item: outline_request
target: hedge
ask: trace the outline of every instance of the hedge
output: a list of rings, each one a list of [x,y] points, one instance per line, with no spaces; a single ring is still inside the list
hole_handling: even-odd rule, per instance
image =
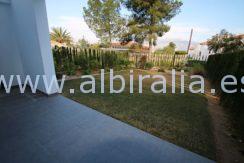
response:
[[[187,55],[187,51],[175,51],[175,54],[178,55]]]
[[[241,94],[241,89],[244,89],[244,85],[241,82],[241,80],[244,75],[244,51],[238,51],[240,52],[221,54],[211,55],[208,60],[205,66],[206,67],[207,75],[213,85],[217,90],[220,96],[220,100],[222,105],[226,107],[231,109],[231,114],[232,112],[236,121],[237,119],[237,125],[240,127],[242,136],[244,136],[244,95],[242,92]],[[221,82],[222,78],[227,75],[233,75],[237,78],[238,82],[238,86],[230,86],[226,87],[229,89],[233,89],[237,88],[238,92],[233,94],[229,94],[225,93],[221,90]]]
[[[115,68],[119,66],[123,68],[123,67],[127,67],[130,64],[129,59],[128,53],[123,53],[112,51],[108,51],[97,49],[82,49],[71,47],[73,48],[59,47],[54,47],[53,50],[53,55],[57,74],[63,75],[61,74],[71,75],[75,74],[76,69],[77,70],[81,70],[88,73],[92,70],[97,69],[103,68],[104,69],[111,68]]]
[[[197,64],[204,66],[205,66],[206,62],[206,61],[192,60],[189,59],[186,64],[187,67],[192,67]]]

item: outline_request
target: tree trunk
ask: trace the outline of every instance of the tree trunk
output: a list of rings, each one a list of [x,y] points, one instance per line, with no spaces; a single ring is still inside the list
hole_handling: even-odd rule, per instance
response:
[[[110,52],[112,49],[112,34],[110,29],[109,31],[109,46]]]

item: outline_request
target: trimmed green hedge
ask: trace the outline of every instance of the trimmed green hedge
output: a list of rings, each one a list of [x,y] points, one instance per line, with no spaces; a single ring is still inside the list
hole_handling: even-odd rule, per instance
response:
[[[187,55],[187,51],[175,51],[175,54],[178,55]]]
[[[64,74],[69,75],[73,75],[75,74],[77,70],[81,70],[86,73],[92,72],[91,71],[91,70],[102,69],[100,68],[107,69],[111,68],[118,69],[122,69],[128,67],[130,64],[129,57],[128,53],[117,52],[113,51],[108,51],[97,49],[82,49],[71,47],[73,48],[67,47],[69,48],[63,47],[57,47],[57,46],[53,48],[53,55],[55,64],[55,68],[58,75],[62,75]]]
[[[226,107],[231,109],[231,114],[232,112],[237,123],[238,127],[240,127],[242,136],[244,136],[244,93],[241,93],[241,89],[244,89],[244,85],[241,82],[241,80],[244,75],[244,50],[239,52],[222,54],[218,54],[210,56],[207,62],[205,68],[206,66],[207,75],[213,85],[217,90],[220,96],[221,104]],[[233,94],[229,94],[225,93],[221,90],[221,82],[222,78],[227,75],[233,75],[237,78],[238,84],[237,86],[230,86],[226,87],[229,89],[233,89],[237,88],[238,92]]]

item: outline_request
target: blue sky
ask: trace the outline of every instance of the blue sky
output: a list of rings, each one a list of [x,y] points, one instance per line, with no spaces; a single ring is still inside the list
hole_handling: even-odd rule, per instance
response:
[[[168,23],[171,27],[171,30],[164,37],[159,39],[159,47],[161,42],[166,41],[172,41],[176,40],[181,41],[188,40],[191,28],[195,29],[194,30],[193,41],[198,42],[204,41],[222,29],[226,29],[230,32],[237,34],[244,33],[244,0],[182,0],[184,4],[181,9],[181,13],[175,17]],[[71,33],[75,40],[84,37],[91,42],[95,42],[98,41],[94,34],[88,27],[84,21],[82,17],[83,7],[86,6],[87,0],[46,0],[49,23],[50,28],[57,26],[62,26],[68,29]]]

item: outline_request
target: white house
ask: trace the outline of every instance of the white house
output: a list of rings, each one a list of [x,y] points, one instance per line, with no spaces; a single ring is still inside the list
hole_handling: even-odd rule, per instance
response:
[[[7,78],[11,75],[20,75],[24,77],[29,74],[33,79],[37,75],[47,75],[47,81],[50,82],[52,77],[55,76],[55,72],[53,59],[51,53],[51,49],[49,31],[46,11],[45,0],[0,0],[0,74],[5,76]],[[39,90],[45,93],[52,94],[57,92],[55,87],[51,87],[51,92],[47,92],[44,86],[44,82],[40,82],[38,85]],[[17,80],[14,80],[13,85],[17,85]]]
[[[190,48],[188,55],[188,57],[194,60],[207,61],[208,57],[211,55],[213,55],[213,53],[211,53],[208,49],[208,47],[207,42],[204,42],[200,43],[195,46]],[[237,35],[234,37],[241,38],[244,43],[244,34],[239,34],[241,35]]]
[[[211,54],[209,50],[208,49],[207,42],[203,42],[199,44],[198,44],[195,46],[190,48],[188,55],[188,57],[194,60],[205,61],[207,61],[208,58]]]

